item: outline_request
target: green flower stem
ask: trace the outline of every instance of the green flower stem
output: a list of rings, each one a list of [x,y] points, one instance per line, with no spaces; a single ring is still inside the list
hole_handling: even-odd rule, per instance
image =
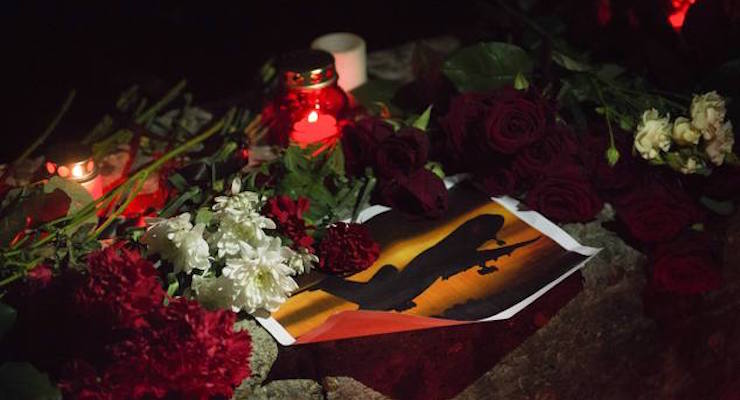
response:
[[[597,95],[604,108],[604,113],[607,124],[610,141],[610,148],[616,148],[615,143],[613,131],[611,123],[610,113],[610,109],[608,105],[604,99],[603,94],[601,88],[596,80],[592,79],[591,81],[597,93]]]
[[[5,286],[26,275],[28,271],[29,271],[39,264],[40,262],[44,260],[44,257],[38,257],[30,262],[23,264],[23,269],[14,273],[6,278],[0,281],[0,287]]]
[[[72,216],[70,225],[61,229],[50,232],[49,235],[40,240],[33,243],[29,248],[35,249],[55,239],[61,231],[67,232],[71,232],[97,213],[98,207],[103,204],[112,202],[123,192],[141,179],[154,172],[161,167],[167,162],[183,153],[192,147],[221,131],[222,127],[231,122],[235,111],[232,108],[227,115],[201,134],[192,138],[180,146],[172,150],[153,162],[149,165],[136,173],[120,185],[89,205],[78,211]],[[132,190],[129,196],[137,194],[141,187],[139,185],[138,190]],[[6,252],[6,256],[12,254]]]
[[[187,83],[187,81],[183,79],[174,87],[161,99],[146,111],[140,115],[135,118],[135,122],[139,124],[145,123],[152,118],[164,107],[175,99],[184,89]]]
[[[134,184],[133,188],[129,193],[125,201],[110,215],[108,217],[103,224],[100,225],[93,233],[88,236],[88,240],[96,239],[116,218],[122,214],[134,199],[141,189],[148,177],[148,175],[142,175]]]

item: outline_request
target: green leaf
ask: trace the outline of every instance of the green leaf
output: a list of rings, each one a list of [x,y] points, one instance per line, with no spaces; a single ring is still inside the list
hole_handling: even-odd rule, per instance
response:
[[[11,329],[15,322],[17,315],[16,310],[10,306],[4,303],[0,302],[0,339],[7,332]]]
[[[552,59],[554,62],[567,70],[575,72],[583,72],[591,70],[591,66],[586,63],[582,62],[571,57],[559,51],[556,50],[552,52]]]
[[[74,213],[94,201],[89,192],[80,184],[71,180],[61,178],[57,176],[53,176],[44,186],[44,193],[50,193],[57,189],[62,190],[71,200],[68,212],[68,215]]]
[[[510,44],[498,42],[488,42],[475,45],[461,49],[443,64],[443,72],[455,85],[461,92],[489,90],[514,83],[517,73],[530,74],[533,68],[533,62],[527,53],[521,48]]]
[[[596,73],[596,76],[600,79],[610,81],[615,79],[626,71],[624,68],[618,65],[614,64],[603,64]]]
[[[352,95],[357,102],[368,110],[371,114],[378,115],[382,112],[383,105],[391,114],[395,114],[400,111],[392,105],[392,101],[398,89],[402,86],[400,82],[378,79],[374,79],[367,82],[361,86],[351,91]],[[378,103],[383,104],[380,107]]]
[[[331,152],[327,159],[326,164],[330,171],[337,175],[341,176],[345,174],[345,160],[343,151],[341,145],[336,145]]]
[[[0,398],[7,400],[44,400],[61,399],[61,394],[57,388],[53,386],[48,376],[40,372],[29,363],[7,362],[0,366]]]
[[[702,196],[699,202],[713,212],[720,215],[727,216],[732,215],[735,210],[734,204],[732,200],[722,201],[716,200],[706,196]]]
[[[412,126],[423,131],[427,130],[430,118],[433,105],[429,105],[421,115],[413,122]]]
[[[213,218],[213,212],[206,207],[202,207],[197,210],[195,217],[194,223],[197,224],[201,223],[205,225],[209,225]]]

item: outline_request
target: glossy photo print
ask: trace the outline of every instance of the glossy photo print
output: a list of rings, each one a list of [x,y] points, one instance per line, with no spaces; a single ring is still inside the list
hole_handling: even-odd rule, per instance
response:
[[[364,222],[382,247],[380,257],[369,269],[346,277],[332,276],[315,273],[301,283],[301,288],[269,318],[260,320],[281,343],[305,343],[497,319],[508,318],[579,267],[596,250],[580,246],[557,227],[533,211],[516,211],[517,204],[506,199],[491,200],[463,183],[450,191],[450,208],[444,218],[433,220],[410,218],[395,211],[384,211]]]

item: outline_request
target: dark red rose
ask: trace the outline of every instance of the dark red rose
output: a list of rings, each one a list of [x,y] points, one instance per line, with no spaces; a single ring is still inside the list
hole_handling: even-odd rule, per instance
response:
[[[736,166],[725,165],[714,170],[707,180],[706,184],[703,188],[705,194],[712,198],[720,200],[735,200],[740,199],[740,175],[740,167]]]
[[[562,170],[544,177],[536,182],[533,188],[528,191],[525,201],[528,206],[538,211],[547,217],[557,222],[586,222],[592,220],[602,209],[603,203],[588,180],[583,175],[576,166],[568,166]]]
[[[433,218],[440,217],[448,208],[448,193],[443,181],[433,173],[425,169],[421,169],[408,176],[401,176],[395,179],[381,180],[378,185],[377,191],[378,201],[382,204],[408,214]]]
[[[517,177],[513,172],[507,169],[501,168],[499,169],[492,170],[482,175],[476,176],[475,181],[477,186],[485,193],[490,196],[494,196],[513,195],[516,190],[517,184]]]
[[[359,272],[371,266],[379,256],[380,248],[379,244],[373,240],[367,227],[360,224],[339,222],[328,227],[325,235],[321,241],[318,248],[319,264],[319,269],[325,272],[338,274]]]
[[[514,156],[513,167],[518,176],[530,181],[534,181],[544,175],[552,168],[554,163],[571,163],[571,159],[578,151],[578,143],[573,132],[565,127],[555,127],[548,129],[544,137],[540,140],[526,147]]]
[[[284,195],[279,195],[269,199],[263,208],[262,214],[271,219],[276,223],[278,232],[291,240],[294,248],[305,248],[312,252],[313,250],[312,246],[314,242],[313,238],[307,234],[307,228],[302,214],[309,209],[310,203],[307,198],[300,197],[295,201],[288,196]]]
[[[698,234],[694,234],[683,237],[672,242],[658,245],[654,252],[653,258],[652,279],[654,287],[658,290],[683,294],[697,294],[716,289],[720,286],[721,278],[718,265],[706,238]]]
[[[655,182],[651,184],[644,184],[636,187],[630,192],[615,199],[614,204],[618,219],[624,223],[629,233],[637,240],[645,243],[666,242],[673,239],[686,228],[692,224],[701,221],[702,217],[701,211],[691,199],[682,191],[675,188],[671,188],[665,184]]]
[[[475,93],[466,93],[455,97],[451,101],[448,113],[439,121],[444,131],[445,138],[442,153],[459,166],[465,165],[469,165],[469,161],[465,157],[469,150],[471,139],[479,136],[482,129],[482,119],[489,106],[485,103],[486,95]]]
[[[418,129],[412,128],[403,128],[394,134],[386,138],[378,144],[375,154],[375,171],[378,176],[385,178],[394,178],[403,175],[407,175],[423,167],[427,161],[428,157],[430,144],[429,139],[426,133]]]
[[[485,132],[481,145],[487,146],[491,150],[506,154],[512,154],[542,138],[549,121],[547,104],[540,96],[532,90],[528,91],[521,91],[510,87],[506,87],[497,92],[490,101],[491,105],[486,112],[485,121]]]
[[[580,150],[580,157],[596,188],[609,198],[615,193],[621,192],[636,184],[638,177],[643,176],[638,172],[640,161],[632,155],[632,137],[630,133],[615,129],[615,145],[620,154],[618,162],[612,167],[608,163],[605,154],[610,145],[607,127],[599,123],[590,128],[590,132],[584,136]]]
[[[365,168],[372,165],[375,160],[375,152],[379,143],[394,134],[394,130],[392,126],[382,120],[375,118],[365,118],[355,123],[347,125],[343,128],[341,142],[345,160],[345,169],[350,176],[359,176],[364,175]]]

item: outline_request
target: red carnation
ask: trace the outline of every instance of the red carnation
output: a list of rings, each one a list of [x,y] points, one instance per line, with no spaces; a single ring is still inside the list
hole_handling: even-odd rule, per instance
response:
[[[112,324],[122,327],[138,327],[147,323],[144,317],[146,313],[162,304],[165,294],[158,279],[156,271],[151,262],[143,258],[136,252],[123,249],[119,250],[110,247],[105,250],[93,253],[88,256],[88,263],[89,273],[86,279],[76,293],[75,300],[81,310],[93,317],[108,319]]]
[[[307,198],[300,197],[295,201],[288,196],[284,195],[280,195],[269,199],[261,212],[266,216],[270,218],[276,223],[278,232],[291,240],[294,248],[305,248],[313,252],[312,246],[314,242],[313,238],[307,234],[307,228],[302,214],[309,210],[310,203]]]
[[[662,244],[655,248],[652,278],[654,287],[658,290],[686,294],[697,294],[718,288],[721,280],[717,263],[713,256],[706,238],[700,235],[694,234],[667,244]]]
[[[329,227],[318,248],[319,262],[319,269],[325,272],[340,274],[348,272],[352,273],[364,270],[371,266],[379,256],[380,248],[379,244],[373,240],[368,229],[364,225],[353,223],[344,223],[340,222]]]

